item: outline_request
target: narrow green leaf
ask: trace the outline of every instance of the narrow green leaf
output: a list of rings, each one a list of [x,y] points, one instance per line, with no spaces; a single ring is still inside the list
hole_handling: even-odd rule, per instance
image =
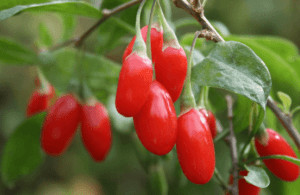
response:
[[[0,37],[0,62],[2,62],[4,64],[11,64],[18,65],[31,64],[35,62],[37,58],[35,53],[22,45],[16,42],[4,37]]]
[[[241,43],[230,41],[223,43],[217,43],[216,47],[212,49],[208,56],[202,61],[200,63],[193,67],[192,74],[192,82],[193,82],[201,86],[207,86],[225,89],[244,96],[257,103],[264,109],[265,109],[266,102],[271,88],[271,79],[269,71],[262,60],[247,46]]]
[[[293,115],[299,111],[300,111],[300,106],[298,106],[294,108],[291,112],[292,116]]]
[[[251,184],[261,188],[265,188],[269,186],[270,182],[270,180],[267,174],[264,169],[259,167],[253,166],[245,166],[245,168],[249,171],[247,176],[244,177],[247,182]]]
[[[10,186],[14,185],[15,182],[20,179],[24,176],[30,174],[35,171],[38,167],[43,161],[43,154],[41,150],[40,143],[40,137],[41,127],[46,113],[41,113],[30,118],[26,120],[20,125],[17,128],[6,143],[3,151],[1,167],[1,174],[3,182],[7,185]]]
[[[62,39],[65,40],[66,40],[73,36],[72,35],[75,29],[76,25],[76,21],[74,17],[74,16],[66,14],[61,14],[61,16],[63,23],[63,32]]]
[[[295,158],[293,157],[282,155],[271,155],[269,156],[265,156],[254,159],[257,160],[274,159],[280,159],[288,161],[293,163],[299,166],[300,166],[300,159]]]
[[[277,92],[277,94],[281,101],[283,106],[283,110],[285,113],[289,113],[292,102],[292,101],[289,95],[286,94],[282,92]]]
[[[52,37],[48,28],[44,23],[41,23],[39,26],[39,36],[38,45],[41,47],[47,47],[51,46],[53,42]]]
[[[21,12],[28,11],[36,11],[40,12],[44,11],[53,12],[57,12],[66,14],[79,15],[83,16],[99,18],[101,16],[101,12],[89,4],[83,1],[79,1],[73,0],[67,1],[57,0],[59,1],[55,1],[44,3],[35,4],[27,5],[20,5],[0,11],[0,21],[6,19],[15,15]]]
[[[3,0],[1,1],[0,2],[0,10],[2,10],[17,6],[18,5],[27,5],[31,4],[44,3],[52,1],[50,0]]]

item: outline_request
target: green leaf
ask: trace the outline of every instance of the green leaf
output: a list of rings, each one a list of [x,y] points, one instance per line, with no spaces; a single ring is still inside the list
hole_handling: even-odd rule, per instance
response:
[[[42,3],[49,2],[52,0],[4,0],[0,1],[0,10],[6,9],[19,5],[26,5],[33,4]]]
[[[271,78],[268,70],[263,61],[248,47],[244,44],[232,41],[229,42],[217,43],[206,58],[194,67],[192,71],[192,82],[193,82],[201,86],[207,86],[225,89],[232,92],[242,95],[259,104],[264,110],[265,108],[266,102],[270,92],[271,86]]]
[[[38,45],[41,47],[47,47],[51,46],[53,42],[52,37],[47,26],[43,23],[42,22],[39,26],[39,38]]]
[[[2,62],[5,64],[13,64],[18,65],[31,64],[35,62],[37,58],[35,53],[22,45],[14,41],[8,39],[4,37],[0,37],[0,62]]]
[[[291,98],[286,94],[282,92],[277,92],[277,94],[281,101],[283,106],[283,110],[285,113],[289,113],[292,102]]]
[[[253,166],[245,166],[245,168],[249,171],[247,176],[244,177],[245,180],[249,183],[256,186],[261,188],[265,188],[269,186],[270,182],[270,180],[267,174],[264,169],[259,167]]]
[[[281,38],[274,37],[260,36],[256,37],[252,36],[236,36],[232,36],[226,37],[226,40],[232,40],[241,42],[245,44],[251,48],[266,64],[272,76],[272,90],[276,91],[281,91],[289,94],[295,103],[296,104],[300,104],[300,68],[299,64],[300,60],[298,53],[297,47],[291,43],[291,42]]]
[[[1,174],[3,182],[7,185],[10,186],[14,185],[15,182],[20,179],[24,176],[30,174],[35,171],[38,167],[43,161],[44,157],[40,145],[40,139],[41,127],[46,113],[41,113],[30,118],[26,120],[20,125],[17,128],[13,133],[7,142],[4,148],[2,157],[1,170]]]
[[[55,1],[44,3],[35,4],[27,5],[18,5],[14,7],[0,11],[0,21],[6,19],[15,15],[21,12],[30,11],[35,11],[42,12],[40,11],[57,12],[67,14],[78,15],[90,17],[98,18],[101,16],[101,12],[89,4],[83,1],[69,0],[71,1],[63,1],[59,0],[61,1]]]
[[[86,52],[82,54],[77,52],[79,50],[71,49],[62,49],[64,50],[59,50],[52,53],[42,53],[41,61],[40,62],[40,66],[48,80],[57,88],[62,91],[66,90],[69,84],[69,82],[74,75],[74,67],[82,64],[84,69],[84,73],[86,77],[89,86],[98,98],[102,100],[102,98],[108,98],[109,94],[115,93],[119,72],[121,68],[119,64],[108,59],[106,57]]]

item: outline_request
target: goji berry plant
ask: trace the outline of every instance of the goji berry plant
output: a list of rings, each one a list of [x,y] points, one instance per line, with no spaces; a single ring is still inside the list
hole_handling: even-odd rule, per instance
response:
[[[245,15],[241,10],[246,10],[241,0],[231,4],[227,1],[187,0],[59,0],[23,0],[18,1],[2,0],[0,4],[0,21],[5,32],[0,25],[0,51],[1,77],[17,82],[17,90],[23,90],[25,95],[15,98],[13,94],[6,95],[14,104],[2,108],[0,122],[0,147],[1,173],[0,194],[231,194],[235,195],[282,194],[299,194],[300,148],[299,122],[300,98],[300,58],[297,46],[286,39],[272,36],[230,34],[226,25],[233,27],[236,22],[245,34],[259,28],[260,20],[243,26],[240,21]],[[252,11],[259,13],[259,0],[248,4],[254,6]],[[224,19],[224,24],[209,18]],[[297,24],[289,28],[295,30],[298,38]],[[288,14],[279,18],[288,22]],[[11,78],[6,77],[5,71],[10,71]],[[263,10],[263,19],[270,13]],[[0,100],[5,99],[0,88]],[[266,21],[276,21],[275,17]],[[6,84],[1,80],[0,87]],[[241,17],[234,12],[238,10]],[[9,33],[10,29],[17,32]]]

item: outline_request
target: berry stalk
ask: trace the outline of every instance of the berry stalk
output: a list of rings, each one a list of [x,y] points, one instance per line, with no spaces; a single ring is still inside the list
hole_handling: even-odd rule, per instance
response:
[[[191,108],[197,107],[196,106],[194,95],[192,91],[191,80],[192,59],[192,54],[195,47],[196,41],[200,33],[201,32],[197,31],[193,40],[192,47],[191,45],[190,53],[188,58],[188,62],[187,73],[184,85],[181,102],[181,112],[183,112]]]

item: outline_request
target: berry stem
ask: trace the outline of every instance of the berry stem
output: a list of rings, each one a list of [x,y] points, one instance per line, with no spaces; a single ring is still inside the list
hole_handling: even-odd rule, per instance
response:
[[[154,9],[156,5],[156,0],[153,0],[153,3],[151,9],[149,20],[147,34],[147,43],[146,41],[147,54],[150,60],[151,59],[152,61],[151,45],[151,34],[152,24],[154,13]],[[153,81],[155,78],[155,67],[153,62],[152,60],[153,72]]]
[[[163,50],[170,44],[172,44],[172,47],[178,49],[181,47],[173,30],[169,25],[166,20],[163,13],[159,0],[157,1],[158,7],[158,15],[159,19],[162,24],[163,28],[163,35],[164,45]]]
[[[46,92],[48,91],[48,87],[49,87],[47,79],[46,79],[41,70],[38,66],[36,68],[39,80],[40,80],[40,87],[39,87],[42,92]]]
[[[146,46],[142,37],[141,31],[140,28],[140,22],[141,12],[144,5],[146,1],[147,0],[143,0],[140,5],[137,12],[136,19],[136,27],[135,25],[136,33],[136,39],[133,47],[133,51],[135,51],[143,55],[146,54]]]
[[[154,13],[154,9],[156,4],[156,0],[153,0],[153,3],[151,9],[149,20],[147,34],[147,40],[146,44],[147,48],[147,54],[150,60],[151,58],[152,60],[151,47],[151,32],[152,24]]]
[[[200,108],[208,108],[208,99],[209,87],[207,86],[203,86],[201,89],[199,101],[197,106]]]
[[[185,78],[184,88],[182,93],[181,104],[181,112],[185,112],[191,108],[197,107],[196,106],[194,95],[192,91],[191,80],[192,59],[192,54],[195,47],[196,41],[200,33],[201,32],[197,31],[193,40],[188,59],[188,63],[186,79]]]

